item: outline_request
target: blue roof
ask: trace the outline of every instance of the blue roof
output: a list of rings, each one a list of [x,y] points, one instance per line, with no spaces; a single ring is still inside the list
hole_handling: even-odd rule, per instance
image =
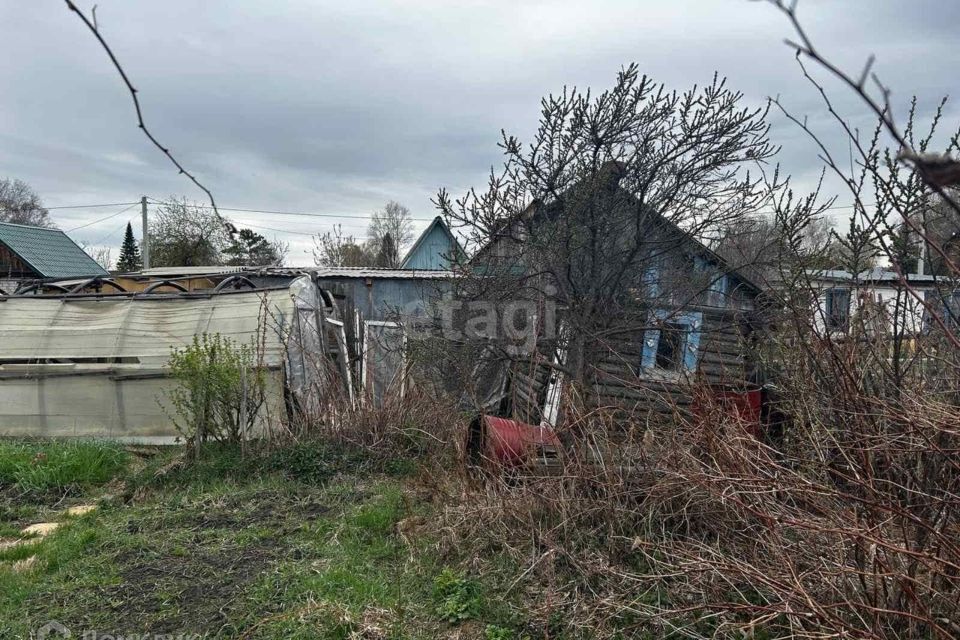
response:
[[[449,258],[453,255],[462,254],[462,248],[441,217],[437,216],[420,236],[408,252],[401,265],[401,269],[438,270],[448,270],[451,266]]]
[[[109,273],[87,254],[63,232],[57,229],[44,228],[7,223],[0,223],[0,242],[34,270],[41,278],[59,278],[109,275]]]

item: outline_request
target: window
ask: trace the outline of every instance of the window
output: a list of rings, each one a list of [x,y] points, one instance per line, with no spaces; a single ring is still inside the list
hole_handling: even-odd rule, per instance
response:
[[[697,286],[703,288],[700,294],[705,305],[722,308],[727,306],[730,284],[728,275],[722,271],[720,265],[709,262],[702,258],[694,257],[694,269],[697,274],[696,280]]]
[[[944,305],[946,308],[945,319],[947,327],[954,329],[960,326],[960,291],[953,291],[947,298]]]
[[[939,328],[934,319],[934,314],[938,315],[948,329],[955,329],[960,328],[960,290],[951,292],[943,292],[936,290],[926,290],[924,294],[925,305],[923,311],[923,329],[926,333],[935,328]]]
[[[651,265],[644,270],[643,277],[643,282],[646,298],[652,299],[660,296],[661,292],[660,281],[660,270],[658,265]]]
[[[697,366],[699,342],[702,318],[701,313],[671,313],[658,309],[651,320],[657,326],[644,332],[639,374],[661,372],[674,374],[695,370]]]
[[[850,301],[850,289],[835,288],[826,291],[825,310],[825,322],[827,330],[832,330],[847,331],[849,323]]]
[[[667,323],[661,327],[655,358],[656,367],[671,371],[678,371],[683,369],[687,328],[683,325],[672,323]]]

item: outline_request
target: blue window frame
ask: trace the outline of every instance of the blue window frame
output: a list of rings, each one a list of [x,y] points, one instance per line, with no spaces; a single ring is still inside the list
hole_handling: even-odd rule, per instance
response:
[[[923,311],[923,331],[928,332],[934,327],[933,312],[938,314],[947,328],[955,329],[960,328],[960,290],[942,294],[939,290],[928,290],[923,293],[926,304]]]
[[[641,370],[648,371],[658,370],[680,372],[696,370],[699,353],[699,344],[702,325],[702,314],[698,312],[673,313],[663,310],[656,310],[653,315],[658,327],[645,330],[641,361]]]
[[[825,322],[827,330],[832,330],[847,331],[849,326],[850,304],[850,290],[846,288],[833,288],[826,291],[825,304]]]
[[[661,293],[660,276],[660,269],[658,265],[652,265],[647,267],[644,271],[642,280],[649,298],[655,298],[659,297]]]
[[[695,270],[704,274],[709,278],[707,288],[703,295],[706,305],[710,306],[723,308],[727,306],[727,298],[729,291],[729,279],[728,275],[722,272],[718,266],[700,257],[694,257],[694,266]]]

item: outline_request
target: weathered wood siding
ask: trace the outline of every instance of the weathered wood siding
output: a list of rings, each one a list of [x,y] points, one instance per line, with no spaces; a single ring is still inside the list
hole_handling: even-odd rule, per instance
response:
[[[0,242],[0,277],[13,279],[22,278],[35,278],[40,276],[30,266],[25,263],[4,244]]]
[[[624,415],[628,414],[652,421],[670,419],[675,413],[688,411],[697,389],[710,385],[741,387],[751,380],[752,368],[749,357],[747,316],[739,310],[699,307],[694,310],[703,314],[696,368],[692,371],[666,375],[656,371],[645,371],[640,365],[644,348],[642,331],[626,334],[589,349],[588,364],[591,374],[591,391],[585,399],[588,406],[608,408]],[[544,365],[522,362],[513,364],[511,372],[512,414],[517,419],[534,423],[539,422],[551,370]]]

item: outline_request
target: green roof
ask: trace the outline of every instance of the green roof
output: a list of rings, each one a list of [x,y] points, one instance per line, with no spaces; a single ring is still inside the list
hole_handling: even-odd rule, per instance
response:
[[[39,277],[48,278],[55,278],[110,275],[105,270],[65,234],[61,230],[5,223],[0,223],[0,242],[38,273]]]

